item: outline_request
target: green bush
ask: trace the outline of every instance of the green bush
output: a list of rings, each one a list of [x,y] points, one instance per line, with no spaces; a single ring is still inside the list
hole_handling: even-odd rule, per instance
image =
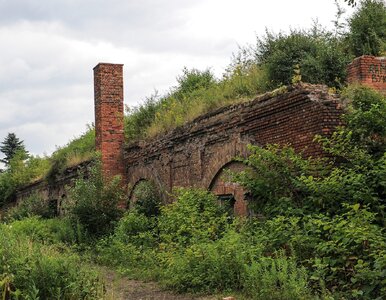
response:
[[[375,214],[357,204],[352,206],[344,205],[347,212],[331,217],[324,215],[316,215],[308,219],[305,227],[309,229],[307,235],[314,235],[318,241],[314,243],[314,253],[310,260],[313,264],[314,272],[313,279],[318,280],[323,279],[328,288],[338,287],[338,294],[345,295],[349,295],[353,297],[360,296],[364,299],[375,299],[382,295],[386,295],[386,291],[384,283],[384,271],[386,267],[386,258],[385,254],[386,244],[384,229],[375,223]]]
[[[304,267],[299,267],[294,257],[288,257],[281,251],[274,253],[273,257],[262,257],[254,261],[248,266],[246,266],[243,276],[243,281],[244,285],[243,290],[250,299],[278,299],[282,300],[299,299],[315,299],[316,297],[312,295],[310,288],[308,286],[308,279],[309,277],[307,271]]]
[[[150,217],[159,215],[160,211],[159,209],[161,204],[161,196],[160,191],[156,188],[155,183],[151,181],[143,180],[137,184],[133,193],[133,197],[135,200],[134,207],[140,214],[144,214],[145,216]]]
[[[100,163],[97,163],[90,168],[88,179],[82,178],[77,179],[73,188],[70,189],[69,198],[66,207],[74,225],[80,224],[85,231],[91,236],[97,237],[111,233],[123,212],[121,208],[119,208],[119,204],[123,203],[124,193],[119,176],[107,181],[103,176]]]
[[[160,241],[169,247],[185,247],[192,244],[207,241],[215,240],[222,236],[227,224],[227,216],[218,204],[215,196],[207,191],[196,189],[181,189],[177,191],[176,201],[168,205],[161,208],[161,214],[158,219],[158,224],[160,232]]]
[[[36,193],[32,193],[28,198],[24,199],[16,206],[9,209],[6,214],[6,218],[12,220],[19,220],[28,217],[35,216],[39,216],[43,218],[50,218],[56,215],[56,208],[50,207],[49,201],[44,200]]]
[[[113,233],[110,237],[101,239],[97,244],[98,262],[117,267],[121,272],[130,277],[136,278],[155,279],[158,273],[158,268],[160,263],[159,256],[157,252],[158,242],[156,231],[156,219],[147,217],[134,210],[125,214],[119,221]]]
[[[21,187],[43,178],[48,171],[49,167],[49,162],[47,158],[43,158],[31,156],[26,156],[25,152],[17,152],[10,161],[8,167],[4,172],[0,173],[0,207],[9,203],[14,200],[16,190]]]
[[[167,252],[164,257],[166,267],[162,275],[163,281],[166,286],[181,292],[198,292],[211,293],[225,291],[234,291],[241,290],[244,285],[243,276],[245,267],[253,258],[261,256],[261,250],[257,247],[246,243],[238,233],[233,230],[225,231],[223,238],[213,241],[209,241],[197,242],[175,252]]]
[[[378,0],[365,0],[360,3],[359,9],[352,15],[348,21],[349,25],[349,29],[348,37],[350,49],[355,56],[370,55],[378,56],[383,54],[386,50],[386,7],[384,1]]]
[[[28,237],[20,232],[20,223],[24,221],[18,221],[19,224],[16,225],[19,229],[14,230],[12,224],[8,225],[0,225],[0,291],[5,299],[89,299],[102,297],[104,293],[104,286],[97,272],[84,262],[84,260],[64,247],[57,248],[51,245],[43,245],[42,243],[32,240]]]
[[[268,145],[264,148],[253,146],[249,146],[250,156],[245,159],[239,159],[249,167],[244,171],[233,175],[233,180],[243,185],[251,194],[252,198],[248,205],[257,213],[263,214],[267,217],[273,216],[278,214],[291,215],[301,213],[310,205],[314,208],[313,204],[304,202],[304,196],[306,192],[305,186],[300,176],[322,174],[328,170],[323,170],[320,160],[304,159],[289,146]]]
[[[346,67],[351,59],[344,51],[341,41],[328,32],[327,33],[316,26],[309,30],[293,30],[288,34],[280,33],[276,35],[271,33],[267,32],[265,36],[257,39],[257,45],[252,52],[257,64],[261,64],[266,68],[267,72],[268,87],[272,89],[283,85],[287,85],[292,83],[294,76],[298,75],[302,81],[312,83],[323,83],[332,87],[341,87],[345,80],[346,76]]]
[[[137,247],[150,248],[156,246],[156,239],[155,234],[153,231],[156,226],[156,221],[154,218],[150,218],[143,214],[142,214],[135,210],[133,210],[123,216],[125,217],[120,219],[115,229],[113,238],[123,243],[128,243],[132,244]]]
[[[27,236],[34,241],[48,243],[53,244],[57,244],[64,243],[70,246],[78,242],[80,242],[85,239],[82,235],[82,231],[74,228],[71,222],[68,218],[64,218],[42,219],[37,216],[27,218],[23,218],[22,220],[13,221],[10,225],[12,228],[12,232],[16,235],[23,235]]]

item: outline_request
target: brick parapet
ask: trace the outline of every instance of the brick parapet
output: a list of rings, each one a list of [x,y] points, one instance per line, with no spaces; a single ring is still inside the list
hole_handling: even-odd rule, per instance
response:
[[[347,71],[348,75],[347,78],[348,83],[357,83],[365,85],[370,87],[386,95],[386,57],[379,57],[364,55],[353,60],[353,62],[348,65]]]

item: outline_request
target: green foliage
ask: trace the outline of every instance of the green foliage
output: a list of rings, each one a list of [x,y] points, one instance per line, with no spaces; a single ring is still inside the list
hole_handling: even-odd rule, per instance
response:
[[[96,158],[95,145],[95,129],[92,127],[88,127],[88,130],[79,137],[72,140],[66,146],[59,148],[54,152],[50,158],[50,169],[47,175],[48,182],[52,182],[56,180],[58,175],[60,175],[66,168],[77,165],[82,162]]]
[[[207,89],[211,87],[211,86],[215,84],[215,80],[213,74],[208,69],[204,71],[200,71],[196,69],[189,70],[185,67],[182,75],[177,77],[178,86],[173,93],[177,99],[182,99],[186,97],[190,94],[200,89]]]
[[[162,277],[165,285],[180,292],[200,292],[209,293],[234,290],[241,290],[243,286],[245,264],[254,257],[260,254],[256,247],[249,247],[234,230],[225,231],[223,238],[213,241],[204,241],[191,244],[177,252],[166,253],[166,268]]]
[[[132,210],[123,217],[119,222],[115,229],[114,234],[114,238],[119,241],[123,243],[128,243],[132,244],[137,247],[151,248],[156,242],[154,233],[152,232],[156,225],[156,220],[145,215],[141,213],[136,210]]]
[[[30,156],[27,159],[24,151],[20,151],[15,153],[14,157],[9,161],[9,165],[7,170],[0,174],[0,207],[10,202],[13,198],[17,188],[21,187],[37,180],[41,178],[43,174],[47,173],[49,166],[49,161],[45,158],[36,157]]]
[[[215,240],[220,237],[227,224],[227,216],[218,204],[215,196],[207,191],[195,189],[181,189],[177,191],[177,198],[175,202],[161,208],[161,214],[158,219],[158,224],[160,232],[160,239],[166,246],[175,247],[185,247],[192,244],[207,241]]]
[[[0,151],[5,155],[4,159],[1,159],[0,161],[4,163],[8,166],[10,162],[10,160],[14,157],[17,152],[22,152],[26,159],[28,155],[28,154],[23,143],[23,141],[19,140],[14,133],[8,133],[8,134],[5,138],[0,147]]]
[[[73,226],[70,219],[66,218],[61,218],[43,219],[38,216],[34,216],[15,221],[12,221],[10,224],[13,233],[17,236],[22,235],[26,236],[33,241],[44,243],[55,244],[61,244],[63,243],[71,246],[84,240],[83,233],[75,228]]]
[[[350,31],[348,35],[350,49],[355,56],[368,55],[372,55],[376,56],[384,54],[386,50],[386,7],[384,1],[380,0],[365,0],[361,2],[358,10],[353,14],[349,20],[349,27]]]
[[[130,141],[134,139],[143,138],[146,136],[146,129],[154,122],[156,114],[160,107],[159,97],[156,91],[156,93],[147,98],[146,99],[143,104],[142,104],[137,107],[129,108],[131,107],[126,106],[126,115],[124,119],[125,133],[126,139]]]
[[[345,90],[343,96],[351,100],[351,105],[349,113],[345,117],[346,127],[345,132],[353,132],[351,137],[354,144],[362,146],[371,156],[380,157],[386,150],[386,97],[370,88],[362,86],[352,86]]]
[[[2,295],[6,295],[4,299],[82,299],[99,298],[103,296],[104,292],[103,284],[97,273],[78,256],[64,247],[57,248],[57,247],[43,244],[27,237],[20,228],[23,221],[18,221],[14,230],[13,224],[7,225],[0,225],[0,290]],[[25,224],[23,229],[28,229]],[[40,231],[45,230],[41,226]],[[27,221],[30,225],[32,220]],[[34,222],[38,222],[36,218]]]
[[[100,163],[95,163],[91,168],[87,179],[83,178],[76,179],[74,187],[70,191],[69,200],[67,204],[68,212],[72,219],[74,224],[80,224],[89,235],[94,236],[101,236],[110,233],[118,220],[122,215],[122,210],[118,206],[123,200],[124,194],[120,178],[115,176],[112,180],[105,179],[101,171],[101,167]]]
[[[304,194],[307,192],[302,179],[305,173],[310,176],[328,171],[322,169],[322,165],[318,160],[304,159],[291,148],[287,146],[281,147],[277,145],[268,145],[265,149],[257,146],[248,146],[251,153],[247,159],[240,159],[249,167],[244,171],[237,174],[233,174],[233,179],[246,187],[253,197],[253,201],[249,203],[251,208],[256,212],[269,216],[282,213],[292,215],[307,209],[307,205],[312,205],[304,202]]]
[[[305,227],[308,227],[308,235],[315,235],[315,238],[320,239],[314,245],[314,257],[309,259],[316,273],[313,276],[313,280],[319,280],[322,276],[326,285],[330,287],[339,286],[339,292],[343,295],[344,293],[353,294],[350,296],[361,295],[365,299],[374,299],[378,296],[386,293],[385,285],[383,284],[384,272],[386,265],[386,258],[385,253],[386,241],[384,229],[374,223],[376,215],[365,208],[360,208],[359,204],[350,206],[343,205],[348,211],[330,218],[324,215],[318,215],[308,219]]]
[[[306,269],[297,265],[296,258],[286,256],[283,251],[278,251],[271,257],[262,257],[258,260],[253,261],[250,266],[247,266],[244,274],[245,280],[244,292],[249,296],[249,299],[314,299],[308,286],[308,280],[309,276]]]
[[[155,216],[159,215],[159,210],[161,203],[161,196],[160,192],[155,185],[155,183],[151,181],[143,180],[138,183],[135,187],[133,193],[133,197],[135,200],[134,206],[137,211],[141,214],[143,214],[148,217]]]
[[[27,198],[22,201],[16,206],[12,208],[7,211],[7,219],[14,220],[19,220],[28,217],[35,216],[39,216],[45,218],[50,218],[56,215],[56,207],[50,207],[49,202],[44,200],[36,193],[34,193]]]
[[[311,83],[323,83],[333,87],[340,87],[344,82],[346,75],[346,67],[351,58],[345,54],[341,42],[330,33],[322,30],[316,25],[310,30],[293,30],[288,34],[280,33],[276,35],[267,31],[265,36],[257,39],[257,44],[255,49],[253,49],[253,55],[256,59],[256,63],[261,64],[266,68],[267,72],[268,87],[272,89],[284,84],[285,85],[291,84],[293,76],[296,75],[296,68],[303,81]]]
[[[110,237],[99,240],[97,247],[98,261],[101,263],[114,266],[120,270],[120,272],[132,278],[157,279],[160,258],[157,252],[158,240],[156,226],[156,219],[147,217],[139,213],[135,209],[124,215],[117,225],[113,233]]]

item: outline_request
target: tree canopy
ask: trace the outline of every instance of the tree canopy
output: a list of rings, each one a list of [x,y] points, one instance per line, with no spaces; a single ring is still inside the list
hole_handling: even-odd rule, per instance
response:
[[[3,142],[1,143],[0,150],[5,156],[4,158],[0,160],[2,162],[9,166],[10,160],[14,157],[17,152],[22,152],[26,158],[28,153],[26,150],[24,144],[24,142],[17,137],[15,133],[8,133]]]

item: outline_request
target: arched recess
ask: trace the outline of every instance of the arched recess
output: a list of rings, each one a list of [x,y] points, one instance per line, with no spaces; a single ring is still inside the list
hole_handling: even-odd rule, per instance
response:
[[[142,181],[150,181],[154,183],[157,189],[160,193],[161,200],[164,202],[166,201],[166,192],[165,188],[166,184],[163,182],[156,169],[147,167],[140,166],[138,167],[130,168],[127,177],[128,181],[127,182],[127,208],[129,208],[129,204],[132,198],[133,192],[136,186]]]
[[[218,196],[221,205],[223,205],[232,210],[235,215],[239,215],[244,216],[248,215],[248,211],[247,202],[245,198],[245,191],[243,187],[237,183],[233,182],[232,181],[228,172],[228,171],[235,172],[239,172],[245,170],[246,166],[240,162],[232,160],[228,162],[218,169],[211,182],[208,188],[213,193]]]
[[[136,192],[137,190],[143,188],[143,185],[141,186],[142,183],[147,183],[150,185],[145,189],[151,189],[146,192],[151,192],[151,196],[148,197],[155,196],[153,197],[157,198],[157,202],[163,202],[163,190],[162,190],[160,185],[152,179],[143,178],[139,178],[135,184],[128,190],[128,194],[126,206],[128,209],[132,208],[135,203],[138,199],[135,197],[137,197]]]
[[[136,190],[140,183],[147,181],[149,181],[149,180],[144,178],[140,178],[131,188],[130,190],[129,188],[128,195],[127,208],[132,208],[132,206],[135,202],[136,200],[134,196]]]

